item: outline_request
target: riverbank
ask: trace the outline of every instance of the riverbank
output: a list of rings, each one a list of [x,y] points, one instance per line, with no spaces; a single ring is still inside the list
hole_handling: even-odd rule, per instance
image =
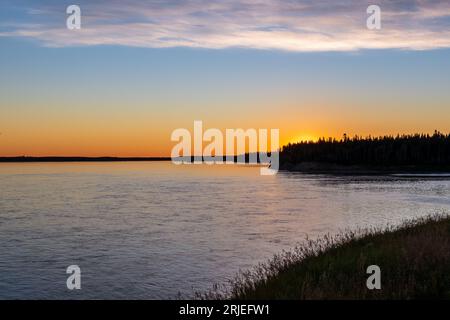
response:
[[[450,174],[450,166],[420,166],[416,165],[392,166],[376,166],[354,165],[344,165],[322,162],[302,162],[293,164],[288,162],[284,162],[281,158],[280,170],[314,174],[331,174],[354,175],[368,175],[391,174],[419,174],[442,173],[446,173]]]
[[[57,156],[39,157],[20,156],[16,157],[0,157],[0,163],[12,163],[45,162],[119,162],[152,161],[169,161],[172,159],[168,157],[80,157],[69,157]]]
[[[304,245],[282,254],[248,272],[242,273],[231,283],[231,290],[227,294],[209,293],[206,298],[228,298],[241,300],[250,299],[450,299],[450,216],[434,216],[406,223],[400,227],[383,230],[373,230],[356,233],[352,232],[336,237],[326,237],[316,241],[307,241]],[[369,290],[365,284],[369,275],[366,268],[371,265],[378,265],[381,271],[381,289]]]

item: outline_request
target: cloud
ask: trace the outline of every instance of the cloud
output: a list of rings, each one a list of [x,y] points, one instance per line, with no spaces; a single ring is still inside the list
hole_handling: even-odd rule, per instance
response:
[[[295,51],[349,51],[361,49],[379,49],[396,48],[421,50],[450,47],[450,2],[446,0],[347,1],[321,0],[317,1],[307,0],[246,0],[214,1],[210,0],[128,1],[83,1],[78,1],[82,11],[82,30],[68,30],[65,26],[65,7],[46,2],[39,7],[33,1],[25,2],[23,11],[27,18],[27,23],[18,24],[11,20],[11,25],[5,32],[0,28],[0,36],[25,37],[36,39],[46,46],[58,47],[73,46],[116,45],[157,48],[172,47],[187,47],[216,49],[237,47],[242,48],[269,49]],[[380,6],[382,11],[382,30],[370,30],[366,28],[367,6],[375,2]]]

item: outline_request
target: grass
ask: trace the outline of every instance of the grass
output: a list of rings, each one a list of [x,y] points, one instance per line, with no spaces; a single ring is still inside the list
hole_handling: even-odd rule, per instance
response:
[[[278,255],[266,263],[261,264],[249,271],[240,273],[228,286],[216,286],[206,294],[197,294],[197,298],[210,299],[234,299],[238,300],[255,299],[450,299],[450,216],[437,215],[404,223],[400,227],[383,229],[373,229],[347,233],[337,236],[326,236],[318,240],[307,240],[303,245]],[[366,272],[368,265],[378,265],[381,270],[381,290],[368,290],[365,282],[369,276]]]

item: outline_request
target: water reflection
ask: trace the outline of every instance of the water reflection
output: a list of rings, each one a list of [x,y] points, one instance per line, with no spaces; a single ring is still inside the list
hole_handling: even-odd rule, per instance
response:
[[[450,210],[450,179],[386,176],[328,176],[281,172],[275,176],[260,176],[258,167],[193,165],[187,166],[175,166],[168,162],[146,162],[142,163],[56,163],[0,164],[0,283],[0,298],[174,298],[179,291],[189,294],[193,288],[203,289],[232,276],[240,269],[248,268],[282,250],[293,246],[307,235],[314,237],[328,232],[335,233],[342,229],[398,223],[404,219]],[[65,267],[76,263],[82,268],[82,290],[70,293],[65,286]]]

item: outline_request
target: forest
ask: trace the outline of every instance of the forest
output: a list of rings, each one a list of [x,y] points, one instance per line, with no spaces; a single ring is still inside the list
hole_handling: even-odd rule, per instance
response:
[[[367,137],[362,137],[356,136],[349,138],[345,133],[341,139],[327,138],[329,139],[322,138],[315,142],[307,141],[302,141],[284,146],[281,151],[280,158],[281,163],[285,166],[288,164],[293,165],[306,162],[335,164],[340,165],[353,165],[389,167],[410,166],[450,167],[450,134],[446,134],[436,131],[432,135],[426,134],[400,135],[395,136]]]

